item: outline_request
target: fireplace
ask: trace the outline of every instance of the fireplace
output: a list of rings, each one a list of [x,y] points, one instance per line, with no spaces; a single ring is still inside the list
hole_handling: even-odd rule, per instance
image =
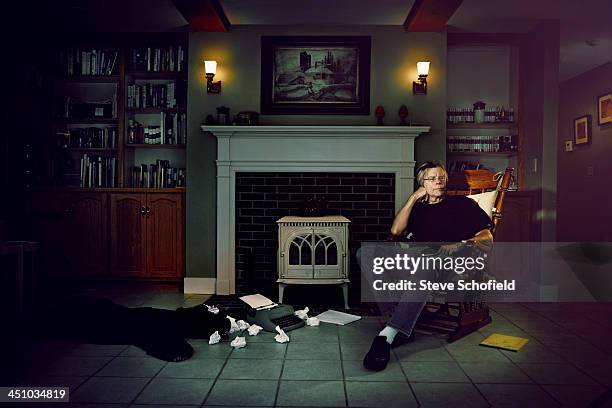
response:
[[[235,186],[235,251],[236,293],[245,294],[255,291],[276,298],[278,231],[277,222],[279,218],[286,216],[304,216],[312,214],[304,211],[304,207],[315,203],[325,203],[321,215],[340,215],[350,220],[350,245],[347,249],[348,260],[351,267],[351,279],[359,281],[358,269],[354,256],[361,242],[366,241],[384,240],[388,233],[395,211],[395,173],[359,173],[295,172],[237,172]]]
[[[429,126],[380,127],[370,126],[202,126],[202,132],[212,132],[218,139],[217,162],[217,267],[216,294],[236,294],[236,190],[237,174],[242,172],[257,173],[262,172],[303,173],[335,173],[392,174],[394,179],[394,211],[399,210],[411,193],[414,180],[414,138],[429,131]]]

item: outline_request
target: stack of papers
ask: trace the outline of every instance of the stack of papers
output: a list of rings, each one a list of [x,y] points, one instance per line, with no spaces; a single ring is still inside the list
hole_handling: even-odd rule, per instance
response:
[[[278,305],[268,298],[260,294],[254,294],[252,295],[248,295],[240,297],[239,299],[248,304],[252,308],[258,310],[270,309]]]
[[[359,316],[341,312],[329,309],[331,310],[322,313],[315,317],[321,322],[323,322],[341,325],[345,325],[358,320],[362,318]]]

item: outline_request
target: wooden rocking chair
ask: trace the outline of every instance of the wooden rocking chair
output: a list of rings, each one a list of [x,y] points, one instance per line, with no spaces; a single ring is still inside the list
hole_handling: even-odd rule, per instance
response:
[[[448,342],[452,342],[488,324],[492,321],[488,308],[481,295],[479,296],[459,302],[446,302],[440,303],[428,302],[423,309],[417,323],[417,328],[422,329],[448,333]],[[502,211],[506,193],[511,182],[513,169],[508,167],[503,174],[496,175],[488,170],[467,170],[461,174],[450,178],[449,183],[450,194],[471,194],[479,189],[481,193],[470,196],[491,216],[493,227],[491,231],[493,236],[502,216]],[[489,189],[494,191],[484,192]]]

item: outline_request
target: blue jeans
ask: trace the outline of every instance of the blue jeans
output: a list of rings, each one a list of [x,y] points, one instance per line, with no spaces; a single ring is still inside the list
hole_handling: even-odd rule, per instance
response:
[[[373,291],[372,294],[374,295],[377,306],[381,313],[381,316],[389,316],[386,325],[391,327],[408,336],[412,333],[421,312],[426,303],[431,292],[423,290],[414,292],[404,291],[400,301],[390,301],[389,291]],[[451,280],[458,276],[453,273],[440,275],[436,275],[436,280]],[[414,252],[415,257],[421,255],[423,251],[422,248],[404,249],[401,252]],[[374,276],[374,274],[367,273],[363,275],[371,287]],[[357,261],[361,269],[361,248],[358,248],[356,255]],[[431,271],[432,276],[438,272]]]

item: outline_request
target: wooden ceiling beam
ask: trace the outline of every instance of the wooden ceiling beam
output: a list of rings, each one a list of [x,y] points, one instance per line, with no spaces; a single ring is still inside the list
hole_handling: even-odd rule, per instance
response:
[[[175,6],[188,22],[192,31],[219,32],[225,32],[229,31],[231,25],[223,9],[218,0],[172,0]]]
[[[405,32],[436,32],[443,31],[447,22],[462,3],[463,0],[415,0],[415,1],[404,23]]]

